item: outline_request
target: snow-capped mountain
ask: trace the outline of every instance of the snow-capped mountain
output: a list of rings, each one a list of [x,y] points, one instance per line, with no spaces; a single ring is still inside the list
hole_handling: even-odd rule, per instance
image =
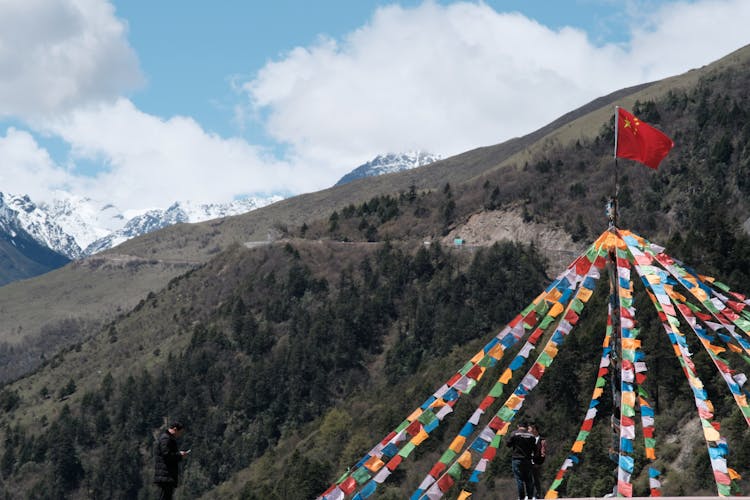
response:
[[[128,219],[124,226],[89,244],[85,249],[84,254],[90,255],[115,246],[134,237],[178,223],[192,223],[245,213],[281,200],[281,196],[274,196],[267,198],[247,198],[221,204],[198,204],[190,202],[177,202],[165,210],[159,209],[150,210]]]
[[[19,196],[0,192],[0,205],[6,228],[11,230],[15,226],[26,232],[36,241],[46,247],[72,259],[83,257],[81,249],[74,236],[65,231],[44,208],[34,203],[27,195]]]
[[[380,175],[408,170],[426,165],[441,159],[440,155],[435,155],[420,151],[415,151],[396,154],[391,153],[384,155],[379,155],[372,160],[356,168],[341,178],[335,185],[342,185],[361,178]]]
[[[131,238],[180,222],[198,222],[243,213],[281,200],[280,195],[266,198],[247,198],[226,203],[200,204],[189,202],[178,202],[166,209],[144,210],[124,213],[111,204],[62,193],[51,203],[34,203],[29,197],[0,193],[0,231],[7,232],[19,227],[40,244],[72,259],[78,259],[115,246]]]

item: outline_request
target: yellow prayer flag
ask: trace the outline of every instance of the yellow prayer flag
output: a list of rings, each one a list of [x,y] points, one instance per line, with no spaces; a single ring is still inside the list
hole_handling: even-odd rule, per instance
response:
[[[621,341],[623,350],[624,349],[635,350],[640,348],[641,346],[641,340],[637,339],[629,338],[622,338]]]
[[[503,373],[501,377],[499,378],[499,382],[503,384],[507,384],[511,379],[512,377],[512,373],[510,369],[506,369]]]
[[[517,395],[516,394],[512,394],[508,399],[505,405],[506,407],[514,409],[518,408],[522,403],[523,399]]]
[[[459,495],[457,499],[458,500],[466,500],[470,498],[472,494],[472,493],[462,490]]]
[[[632,291],[624,288],[620,286],[618,292],[620,297],[628,298],[632,298]]]
[[[727,344],[730,350],[737,353],[742,353],[742,349],[739,347],[735,345],[730,343],[731,344]]]
[[[589,300],[593,293],[593,291],[589,289],[585,288],[581,288],[578,293],[578,297],[581,301],[586,302]]]
[[[720,440],[720,434],[716,429],[711,426],[707,427],[703,427],[704,435],[706,440],[709,441],[716,442]]]
[[[459,453],[465,444],[466,438],[460,435],[455,437],[451,444],[449,448],[453,451],[457,453]]]
[[[370,471],[375,472],[379,471],[384,465],[384,462],[377,457],[373,456],[365,463],[365,467],[370,470]]]
[[[548,344],[544,350],[545,353],[552,358],[556,356],[558,352],[558,348],[552,344],[550,344],[552,343]]]
[[[571,451],[575,453],[579,453],[583,451],[584,442],[582,441],[576,441],[573,446],[572,445]]]
[[[732,468],[728,468],[728,472],[730,479],[735,480],[743,479],[742,478],[742,476],[733,469]]]
[[[622,404],[625,405],[629,406],[632,408],[636,407],[635,406],[636,397],[634,392],[630,391],[627,391],[622,393]]]
[[[468,469],[471,467],[472,463],[472,458],[471,453],[467,450],[459,457],[458,462],[464,469]]]
[[[598,388],[598,387],[594,389],[592,399],[598,399],[603,393],[603,388]]]
[[[547,492],[544,498],[547,499],[555,499],[559,498],[558,493],[557,491],[551,490]]]
[[[414,412],[407,417],[407,421],[411,422],[415,421],[423,412],[422,408],[417,408]]]
[[[498,360],[502,358],[504,351],[502,344],[498,343],[492,347],[487,354],[494,359]]]
[[[564,309],[563,305],[558,302],[556,302],[551,308],[548,313],[549,316],[553,317],[557,317]]]
[[[687,302],[687,298],[682,294],[674,290],[673,286],[671,292],[670,290],[670,294],[673,298],[677,298],[679,301],[683,302]]]
[[[485,355],[486,354],[482,351],[478,351],[471,359],[470,362],[473,364],[477,364]]]
[[[439,408],[444,406],[447,404],[442,398],[438,398],[431,404],[430,405],[431,408]]]
[[[429,434],[423,429],[425,428],[420,428],[420,430],[411,440],[412,443],[416,446],[418,446],[425,440],[429,437]]]
[[[547,294],[546,299],[547,300],[551,302],[557,302],[562,295],[562,294],[557,288],[553,288],[552,291],[551,291]]]
[[[646,448],[646,458],[653,460],[656,460],[655,452],[654,448]]]
[[[661,281],[660,276],[653,274],[647,274],[646,277],[647,281],[651,284],[660,284]]]
[[[727,350],[722,347],[714,345],[707,342],[705,344],[707,348],[711,350],[714,354],[718,355]]]

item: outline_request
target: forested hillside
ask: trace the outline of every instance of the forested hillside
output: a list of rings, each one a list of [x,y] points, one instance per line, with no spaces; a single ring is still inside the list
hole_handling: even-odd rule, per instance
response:
[[[613,189],[613,122],[604,118],[592,125],[599,133],[566,140],[553,132],[499,163],[489,162],[467,181],[443,183],[439,189],[422,188],[407,175],[395,191],[346,204],[320,217],[275,221],[282,240],[251,248],[238,244],[212,250],[211,257],[98,329],[86,331],[70,349],[46,357],[40,369],[0,389],[0,492],[9,498],[148,498],[153,494],[151,452],[155,432],[168,420],[180,418],[188,428],[182,445],[193,450],[184,467],[180,494],[187,498],[304,499],[316,496],[393,428],[542,290],[552,278],[536,245],[512,242],[456,247],[441,240],[478,212],[520,211],[525,221],[561,227],[583,246],[607,228],[604,206]],[[746,58],[705,71],[690,84],[626,98],[620,104],[668,133],[677,145],[657,172],[625,160],[619,161],[621,225],[644,235],[702,273],[716,276],[739,292],[750,292],[750,240],[741,225],[750,215],[750,95],[750,64]],[[642,289],[637,291],[636,302],[650,368],[649,391],[655,397],[660,466],[665,470],[664,494],[713,493],[706,445],[693,437],[697,430],[691,391]],[[607,282],[603,282],[523,413],[538,422],[550,441],[550,454],[542,474],[547,485],[569,448],[586,409],[601,350]],[[506,364],[490,369],[479,386],[379,492],[378,498],[396,499],[411,493]],[[750,472],[750,432],[704,353],[695,345],[695,361],[730,445],[732,465],[747,477]],[[603,496],[615,481],[607,453],[611,436],[607,419],[594,425],[582,464],[572,473],[566,495]],[[506,497],[512,490],[508,455],[502,451],[487,473],[477,497]],[[613,395],[605,393],[600,411],[607,416]],[[633,481],[638,493],[647,489],[645,476]],[[162,234],[163,243],[183,227]]]

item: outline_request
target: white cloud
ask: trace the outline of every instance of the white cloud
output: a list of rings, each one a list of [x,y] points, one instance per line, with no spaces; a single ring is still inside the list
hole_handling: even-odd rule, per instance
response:
[[[335,164],[343,170],[379,152],[419,149],[448,154],[499,142],[531,131],[584,103],[617,89],[679,73],[708,63],[749,42],[750,2],[740,0],[671,3],[649,13],[650,24],[644,26],[640,17],[631,19],[631,44],[594,44],[583,31],[571,28],[554,31],[519,14],[499,13],[483,3],[460,3],[444,6],[429,2],[411,9],[394,6],[378,9],[369,23],[340,41],[325,38],[310,47],[298,47],[262,68],[244,87],[255,112],[265,112],[268,130],[278,142],[288,144],[297,155],[321,163]]]
[[[114,7],[103,0],[24,0],[20,1],[0,1],[0,113],[0,117],[18,117],[26,120],[69,110],[81,104],[101,99],[112,99],[124,91],[132,89],[141,82],[137,59],[126,40],[126,25],[114,16]]]
[[[584,103],[619,88],[672,75],[711,62],[750,41],[745,24],[750,15],[750,2],[743,0],[708,0],[666,3],[658,9],[645,10],[640,2],[624,28],[632,35],[629,44],[595,44],[584,31],[572,28],[553,30],[519,14],[499,13],[483,3],[454,3],[446,6],[428,2],[414,8],[387,7],[376,10],[370,22],[339,40],[324,37],[308,47],[298,47],[260,69],[255,78],[241,85],[249,100],[237,105],[237,122],[258,121],[279,145],[287,146],[284,157],[239,138],[224,138],[206,131],[195,119],[185,116],[163,118],[143,112],[121,94],[139,81],[138,63],[126,40],[126,27],[104,0],[0,2],[0,117],[16,117],[33,127],[34,133],[50,134],[70,144],[71,152],[63,164],[100,163],[105,168],[95,176],[84,176],[55,163],[30,133],[12,128],[0,140],[0,189],[46,197],[53,190],[65,186],[80,195],[112,201],[124,210],[167,205],[175,200],[223,201],[241,194],[312,191],[332,185],[341,175],[380,152],[420,149],[447,155],[528,133]]]
[[[123,208],[163,207],[176,200],[191,200],[203,202],[231,200],[235,195],[279,191],[288,186],[299,191],[305,187],[301,175],[294,175],[290,166],[266,155],[263,150],[237,138],[225,139],[207,132],[192,118],[179,116],[165,120],[138,110],[129,100],[123,98],[112,104],[107,103],[78,109],[60,118],[47,121],[44,131],[60,137],[72,145],[71,160],[92,160],[101,162],[107,168],[94,177],[79,176],[69,182],[75,185],[75,191],[94,198],[111,201]]]
[[[34,200],[48,199],[54,189],[65,189],[69,178],[67,172],[55,163],[45,149],[40,146],[29,132],[11,127],[7,129],[5,136],[0,136],[0,190],[7,193],[22,195],[27,193]]]

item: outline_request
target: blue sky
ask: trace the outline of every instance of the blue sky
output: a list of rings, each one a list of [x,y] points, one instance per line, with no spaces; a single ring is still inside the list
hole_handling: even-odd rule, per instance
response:
[[[166,206],[177,200],[209,202],[256,194],[296,194],[328,187],[353,168],[381,153],[420,149],[447,156],[533,131],[576,107],[616,89],[677,74],[708,63],[749,43],[750,2],[739,0],[656,1],[650,0],[487,1],[483,2],[342,0],[251,2],[236,0],[205,2],[126,0],[32,0],[0,3],[0,67],[6,77],[0,82],[0,191],[30,194],[34,200],[49,200],[62,191],[116,203],[122,210]]]

